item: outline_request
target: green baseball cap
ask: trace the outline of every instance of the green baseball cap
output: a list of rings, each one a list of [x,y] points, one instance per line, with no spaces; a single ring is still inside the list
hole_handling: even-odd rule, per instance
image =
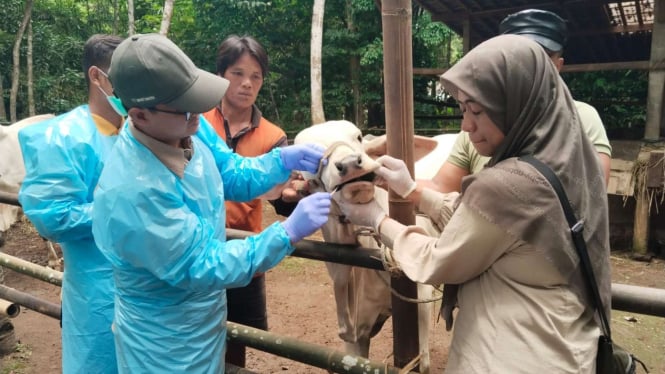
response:
[[[229,81],[216,75],[197,68],[188,56],[175,44],[165,36],[158,34],[137,34],[127,38],[114,50],[108,75],[112,83],[115,95],[121,99],[125,107],[130,108],[134,107],[149,108],[162,104],[182,112],[204,113],[219,104],[229,85]]]

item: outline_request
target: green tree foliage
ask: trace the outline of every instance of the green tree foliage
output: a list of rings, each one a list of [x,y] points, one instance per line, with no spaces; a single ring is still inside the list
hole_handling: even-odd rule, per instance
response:
[[[265,114],[289,130],[297,130],[309,125],[310,112],[309,47],[311,28],[311,3],[291,0],[259,1],[247,2],[194,0],[194,7],[196,22],[187,40],[178,40],[199,65],[214,71],[215,46],[228,34],[249,34],[258,39],[269,51],[271,70],[258,101]],[[360,73],[361,101],[369,115],[369,126],[383,126],[383,60],[381,26],[381,16],[374,0],[327,0],[325,9],[323,51],[322,61],[323,69],[324,107],[327,118],[351,118],[353,106],[350,60],[354,56],[360,60]],[[444,25],[432,22],[427,13],[414,6],[414,60],[422,66],[431,66],[439,61],[444,46],[453,35]],[[416,84],[420,95],[434,97],[431,80],[422,79]]]
[[[462,50],[461,39],[451,30],[447,28],[444,24],[432,21],[429,13],[419,8],[414,8],[413,53],[413,63],[415,67],[431,68],[429,67],[447,68],[451,66],[462,57]],[[459,120],[445,118],[458,116],[457,106],[455,102],[442,91],[437,79],[431,77],[415,76],[414,81],[415,114],[416,118],[415,128],[434,130],[438,133],[459,130]]]
[[[83,44],[88,37],[96,33],[110,33],[113,23],[113,1],[42,0],[34,2],[32,18],[34,36],[33,47],[33,57],[36,109],[37,113],[62,113],[86,101],[87,93],[81,65],[81,59]],[[23,0],[5,0],[0,8],[0,16],[4,21],[0,26],[0,77],[4,83],[3,98],[8,106],[9,78],[12,68],[11,57],[12,45],[23,14]],[[27,116],[27,90],[23,84],[19,91],[17,110],[19,119]],[[22,66],[20,82],[26,82],[25,71],[25,42],[21,50],[21,62]]]
[[[646,120],[646,107],[648,80],[648,75],[646,71],[623,70],[625,71],[614,71],[579,73],[570,73],[562,75],[574,97],[578,100],[586,102],[595,107],[599,113],[610,138],[623,139],[642,139],[643,131]]]
[[[294,0],[182,0],[176,2],[169,35],[203,69],[215,72],[215,58],[218,44],[229,34],[252,35],[266,47],[270,58],[270,70],[258,100],[259,105],[267,117],[291,131],[296,131],[310,124],[310,93],[309,63],[312,6],[311,2]],[[94,33],[116,33],[127,36],[127,2],[122,0],[41,0],[35,2],[33,12],[35,97],[38,113],[62,113],[86,101],[86,89],[80,63],[83,44]],[[328,119],[353,118],[352,58],[359,61],[358,84],[361,103],[366,114],[366,127],[384,127],[382,22],[380,13],[375,0],[327,0],[324,19],[323,72],[324,108]],[[646,73],[629,71],[570,74],[565,78],[575,96],[594,105],[599,111],[608,130],[643,126],[646,96]],[[432,21],[429,14],[414,3],[412,11],[413,67],[445,68],[450,66],[461,57],[461,40],[443,24]],[[414,108],[417,128],[454,129],[460,121],[440,119],[458,114],[454,104],[441,90],[437,78],[414,76]],[[4,0],[0,12],[0,76],[3,80],[3,98],[7,104],[12,65],[11,50],[23,13],[24,0]],[[136,33],[158,32],[162,16],[163,0],[134,1]],[[20,119],[27,115],[27,90],[21,86],[17,111]],[[25,68],[21,68],[21,83],[26,83]],[[25,66],[25,42],[20,62]]]

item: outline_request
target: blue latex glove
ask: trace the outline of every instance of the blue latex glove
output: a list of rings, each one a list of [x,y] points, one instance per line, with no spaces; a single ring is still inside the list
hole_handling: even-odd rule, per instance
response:
[[[311,234],[327,222],[330,211],[331,203],[331,194],[326,192],[317,192],[306,197],[300,200],[293,212],[282,224],[292,243],[296,242]]]
[[[318,169],[325,150],[322,146],[315,144],[300,144],[296,145],[293,145],[281,148],[281,159],[286,169],[305,171],[312,173],[316,173]]]

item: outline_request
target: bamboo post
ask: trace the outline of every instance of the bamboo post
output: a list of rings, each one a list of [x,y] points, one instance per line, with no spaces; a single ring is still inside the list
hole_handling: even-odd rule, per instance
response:
[[[654,316],[665,317],[665,289],[653,288],[636,286],[623,284],[612,283],[612,309]]]
[[[0,266],[4,266],[18,272],[47,282],[57,286],[62,286],[62,272],[57,271],[49,268],[34,264],[34,263],[12,256],[3,252],[0,252]]]
[[[385,363],[370,361],[369,359],[333,350],[329,348],[301,341],[296,339],[232,322],[227,322],[227,341],[236,341],[249,347],[327,370],[334,373],[361,374],[399,374],[400,370]]]
[[[408,167],[412,176],[414,175],[414,152],[413,148],[414,132],[413,83],[412,42],[412,4],[410,0],[382,0],[381,6],[384,54],[384,86],[387,150],[389,155],[404,160]],[[394,366],[404,367],[410,364],[420,353],[418,326],[418,308],[416,304],[410,303],[392,295],[393,344]],[[391,191],[389,197],[389,213],[391,217],[406,225],[415,224],[414,205],[398,196]],[[391,286],[397,293],[410,298],[417,298],[417,288],[415,283],[405,277],[391,279]]]
[[[20,204],[18,200],[18,195],[14,193],[4,192],[5,191],[0,191],[0,203],[11,205],[20,206]]]
[[[52,303],[48,301],[40,299],[34,296],[29,294],[4,285],[0,285],[0,298],[2,298],[21,305],[27,308],[59,320],[61,319],[61,306],[58,304]]]
[[[344,244],[326,243],[320,241],[306,240],[302,240],[294,244],[295,249],[291,256],[322,261],[355,266],[378,270],[385,270],[382,261],[380,260],[383,256],[381,250],[373,248],[367,248]],[[226,229],[227,239],[242,239],[256,234],[248,231],[233,229]]]
[[[19,315],[21,310],[19,305],[15,303],[0,298],[0,318],[3,317],[14,318]]]

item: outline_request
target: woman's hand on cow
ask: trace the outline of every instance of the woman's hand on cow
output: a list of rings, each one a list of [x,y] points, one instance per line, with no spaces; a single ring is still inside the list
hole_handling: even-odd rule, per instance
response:
[[[386,155],[378,158],[376,161],[381,165],[375,172],[379,177],[387,182],[388,187],[404,198],[410,195],[418,186],[411,176],[404,161]]]
[[[334,193],[333,198],[337,203],[345,218],[355,225],[371,227],[377,232],[380,224],[387,215],[381,206],[380,206],[374,198],[367,203],[362,204],[352,203],[342,197],[342,193]]]

